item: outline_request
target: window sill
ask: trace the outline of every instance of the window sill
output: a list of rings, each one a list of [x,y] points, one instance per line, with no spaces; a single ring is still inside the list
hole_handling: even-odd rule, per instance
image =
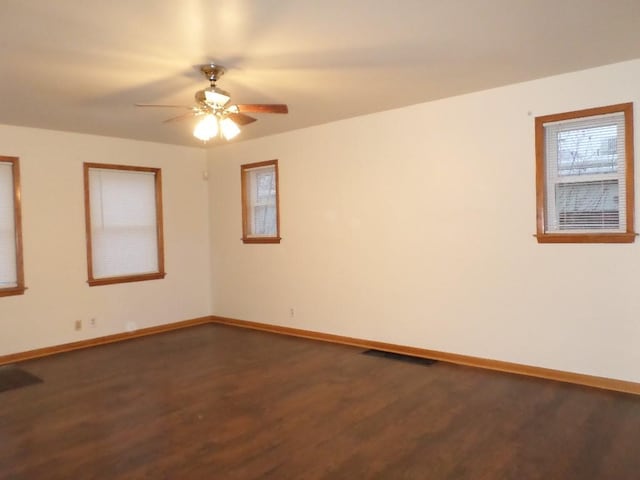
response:
[[[281,240],[281,237],[242,237],[242,242],[246,244],[279,244]]]
[[[14,287],[10,288],[0,289],[0,297],[9,296],[23,295],[26,291],[26,287]]]
[[[96,286],[113,284],[134,282],[161,279],[165,278],[166,274],[165,272],[159,272],[157,273],[148,274],[140,275],[132,275],[128,276],[114,277],[95,279],[90,279],[86,282],[91,286]]]
[[[628,233],[569,233],[565,234],[555,233],[539,233],[535,236],[538,243],[633,243],[637,234],[633,232]]]

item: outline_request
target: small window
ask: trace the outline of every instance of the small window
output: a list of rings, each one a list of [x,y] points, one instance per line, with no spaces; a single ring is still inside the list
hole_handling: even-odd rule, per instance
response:
[[[633,139],[633,103],[623,104],[546,116],[536,118],[536,174],[537,204],[537,240],[541,243],[631,243],[635,240],[634,225]]]
[[[0,296],[21,295],[25,292],[23,265],[21,220],[19,158],[0,156]]]
[[[242,239],[244,243],[280,243],[279,218],[278,169],[277,160],[241,165],[243,230],[243,235]]]
[[[164,269],[162,215],[161,170],[153,168],[84,163],[85,198],[85,212],[89,286],[165,278]]]

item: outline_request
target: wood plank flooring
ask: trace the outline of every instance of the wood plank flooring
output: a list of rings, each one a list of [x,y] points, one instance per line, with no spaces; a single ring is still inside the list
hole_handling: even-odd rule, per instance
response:
[[[23,480],[56,479],[270,479],[396,479],[633,480],[640,479],[640,397],[442,363],[426,366],[361,355],[359,349],[219,325],[204,325],[187,329],[25,362],[20,367],[43,379],[43,383],[0,393],[0,479]]]

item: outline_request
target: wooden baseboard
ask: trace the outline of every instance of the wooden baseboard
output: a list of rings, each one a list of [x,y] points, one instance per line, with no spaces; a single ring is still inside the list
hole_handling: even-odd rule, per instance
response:
[[[215,316],[205,316],[188,320],[146,328],[135,331],[116,334],[0,356],[0,365],[14,363],[46,356],[165,332],[210,323],[216,323],[286,335],[370,349],[375,349],[433,359],[456,364],[541,378],[609,390],[640,395],[640,383],[575,373],[483,358],[375,341],[282,326]]]
[[[0,365],[14,363],[60,353],[102,345],[106,344],[170,331],[183,328],[209,323],[212,319],[208,316],[198,318],[145,328],[131,332],[121,333],[89,339],[48,347],[41,348],[17,353],[0,356]]]
[[[211,321],[216,323],[298,337],[371,349],[375,349],[432,359],[462,365],[552,380],[609,390],[640,395],[640,383],[575,373],[508,362],[406,346],[312,331],[263,323],[239,320],[225,317],[211,316]]]

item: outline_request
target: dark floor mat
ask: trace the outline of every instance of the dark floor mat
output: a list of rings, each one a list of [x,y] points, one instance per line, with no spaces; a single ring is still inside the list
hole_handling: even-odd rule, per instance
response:
[[[43,382],[42,379],[24,370],[13,365],[8,365],[6,366],[0,366],[0,392],[2,392],[27,386]]]
[[[370,349],[362,352],[364,355],[368,355],[372,356],[385,358],[417,364],[426,365],[431,365],[437,362],[437,360],[426,358],[419,357],[396,353],[383,351],[381,350]]]

